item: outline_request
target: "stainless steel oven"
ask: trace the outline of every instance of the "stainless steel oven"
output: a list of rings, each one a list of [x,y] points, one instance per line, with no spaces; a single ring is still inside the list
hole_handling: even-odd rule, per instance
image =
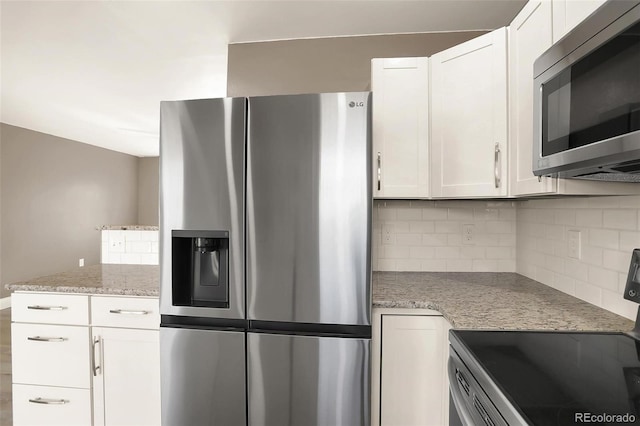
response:
[[[535,175],[547,175],[588,179],[640,181],[640,0],[610,0],[537,59],[534,66],[534,134],[533,170]]]
[[[449,338],[451,346],[449,365],[450,390],[458,421],[462,426],[563,426],[583,424],[613,425],[640,424],[640,342],[630,334],[593,332],[451,330]]]

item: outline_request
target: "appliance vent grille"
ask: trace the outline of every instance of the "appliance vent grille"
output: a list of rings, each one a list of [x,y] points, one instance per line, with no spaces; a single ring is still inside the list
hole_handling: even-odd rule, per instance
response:
[[[576,179],[591,180],[611,181],[620,182],[628,182],[633,183],[640,182],[640,170],[639,173],[620,173],[598,172],[594,173],[575,176],[571,177]]]
[[[633,160],[629,161],[623,162],[610,167],[610,169],[618,172],[625,173],[640,173],[640,160]]]

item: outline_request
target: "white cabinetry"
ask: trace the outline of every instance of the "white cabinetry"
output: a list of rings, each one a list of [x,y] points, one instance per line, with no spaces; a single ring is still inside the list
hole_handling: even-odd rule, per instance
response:
[[[607,0],[553,0],[552,4],[553,10],[553,43],[559,40],[587,17]]]
[[[32,425],[91,425],[91,402],[90,391],[88,297],[79,295],[51,295],[15,293],[12,297],[12,361],[13,401],[13,426]]]
[[[533,64],[542,53],[552,45],[552,36],[556,31],[556,9],[560,8],[573,16],[580,16],[579,20],[575,22],[574,26],[596,8],[600,1],[530,0],[512,22],[509,28],[509,85],[510,103],[509,173],[510,179],[509,196],[525,196],[551,194],[584,195],[596,195],[635,194],[640,192],[640,186],[626,183],[599,182],[571,179],[539,178],[533,175],[532,168],[533,146],[533,92]]]
[[[448,424],[448,383],[446,369],[448,354],[447,332],[450,327],[445,319],[436,311],[415,309],[375,309],[374,313],[373,332],[372,425],[434,426]]]
[[[94,425],[160,425],[160,411],[159,334],[158,330],[145,330],[95,327],[91,330],[96,343],[96,369],[94,380]]]
[[[158,337],[159,319],[157,298],[93,296],[44,293],[16,293],[12,294],[12,329],[13,425],[156,425],[160,424],[159,348]]]
[[[373,158],[374,198],[425,198],[429,196],[429,184],[428,179],[429,161],[428,157],[429,147],[429,58],[387,58],[372,60],[372,76],[373,108],[372,112],[373,130]]]
[[[431,56],[432,129],[431,152],[431,192],[433,197],[498,197],[507,195],[507,83],[507,61],[506,28],[501,28]]]
[[[99,296],[93,296],[91,300],[92,334],[94,364],[93,373],[94,426],[131,425],[160,425],[160,415],[159,323],[158,304],[157,298],[130,298]]]
[[[509,26],[509,63],[510,121],[510,159],[509,163],[510,175],[510,195],[524,195],[552,193],[556,191],[557,183],[555,179],[546,177],[539,179],[532,173],[533,141],[533,63],[540,55],[552,45],[552,6],[550,0],[530,0]]]

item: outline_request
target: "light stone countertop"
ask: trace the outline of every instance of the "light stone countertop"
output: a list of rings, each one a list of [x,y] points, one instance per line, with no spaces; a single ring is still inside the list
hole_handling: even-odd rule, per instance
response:
[[[158,231],[160,226],[146,225],[103,225],[96,228],[98,230],[137,230]]]
[[[632,321],[518,274],[513,273],[411,272],[373,272],[373,308],[422,308],[436,310],[456,329],[555,330],[606,331],[631,331],[635,325]]]
[[[159,297],[159,266],[154,265],[100,264],[75,269],[70,271],[6,285],[7,290],[17,291],[52,292],[68,293],[99,294]]]
[[[610,331],[628,331],[634,328],[634,322],[515,273],[409,272],[373,272],[373,308],[422,308],[440,311],[454,328],[463,329],[559,330]],[[155,265],[102,264],[79,268],[61,273],[6,285],[7,289],[14,291],[55,292],[72,293],[123,295],[157,297],[159,293],[159,267]]]

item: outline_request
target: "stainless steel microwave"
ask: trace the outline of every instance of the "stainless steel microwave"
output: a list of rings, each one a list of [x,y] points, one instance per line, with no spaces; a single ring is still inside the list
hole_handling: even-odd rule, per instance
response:
[[[609,0],[537,59],[534,65],[534,122],[533,171],[534,175],[617,181],[640,181],[640,0]]]

